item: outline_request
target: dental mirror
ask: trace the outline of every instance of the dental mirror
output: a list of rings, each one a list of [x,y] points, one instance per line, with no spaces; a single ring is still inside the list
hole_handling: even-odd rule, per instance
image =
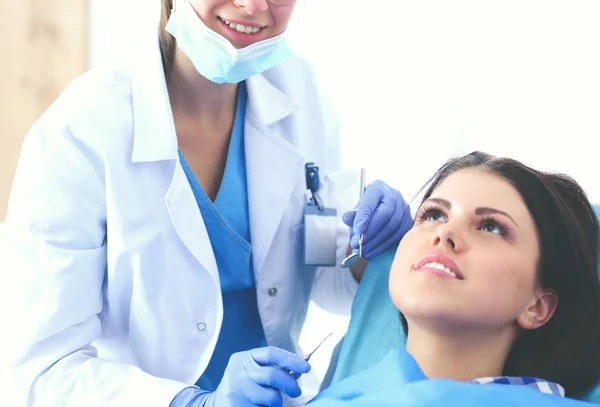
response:
[[[345,258],[343,260],[341,263],[341,267],[344,268],[349,268],[359,260],[360,256],[358,253],[353,253],[351,254]]]

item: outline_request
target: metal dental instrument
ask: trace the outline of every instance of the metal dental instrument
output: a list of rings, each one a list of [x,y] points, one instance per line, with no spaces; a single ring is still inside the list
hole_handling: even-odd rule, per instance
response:
[[[316,348],[315,348],[309,353],[303,357],[304,360],[308,362],[312,356],[321,346],[333,333],[334,332],[331,332],[318,344]],[[291,374],[294,374],[294,371],[290,371],[287,373]]]
[[[334,332],[331,332],[313,349],[313,351],[306,355],[303,359],[308,362],[312,356],[321,346],[333,333]]]
[[[341,263],[341,268],[347,268],[351,266],[357,262],[362,256],[362,249],[364,237],[364,234],[361,234],[359,238],[359,253],[353,253],[346,257]],[[366,185],[365,186],[366,180],[366,169],[362,167],[360,177],[360,190],[359,201],[361,201],[363,197]]]

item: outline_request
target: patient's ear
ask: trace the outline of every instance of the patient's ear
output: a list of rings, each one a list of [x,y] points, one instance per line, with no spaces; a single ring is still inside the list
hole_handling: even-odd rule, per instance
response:
[[[534,293],[534,297],[528,307],[521,312],[517,319],[517,323],[522,329],[531,330],[539,328],[548,322],[552,317],[556,309],[558,301],[558,297],[554,291],[540,288],[538,288]]]

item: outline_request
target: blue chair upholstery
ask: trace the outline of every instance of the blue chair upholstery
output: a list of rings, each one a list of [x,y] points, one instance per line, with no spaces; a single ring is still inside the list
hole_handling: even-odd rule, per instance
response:
[[[392,349],[405,344],[405,337],[398,312],[389,295],[388,286],[389,274],[396,250],[395,248],[369,262],[352,307],[352,314],[347,333],[334,352],[331,365],[323,382],[322,389],[375,365]],[[585,400],[593,403],[600,404],[600,381],[598,386],[589,393]],[[594,209],[600,219],[600,205],[595,205]],[[600,265],[597,273],[600,278]]]

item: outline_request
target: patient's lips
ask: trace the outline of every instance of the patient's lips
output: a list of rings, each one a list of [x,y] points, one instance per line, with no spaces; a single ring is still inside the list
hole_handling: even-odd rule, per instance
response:
[[[427,254],[415,264],[414,269],[421,272],[425,272],[439,276],[444,278],[448,278],[462,280],[464,279],[464,274],[452,259],[446,253],[435,251]]]

